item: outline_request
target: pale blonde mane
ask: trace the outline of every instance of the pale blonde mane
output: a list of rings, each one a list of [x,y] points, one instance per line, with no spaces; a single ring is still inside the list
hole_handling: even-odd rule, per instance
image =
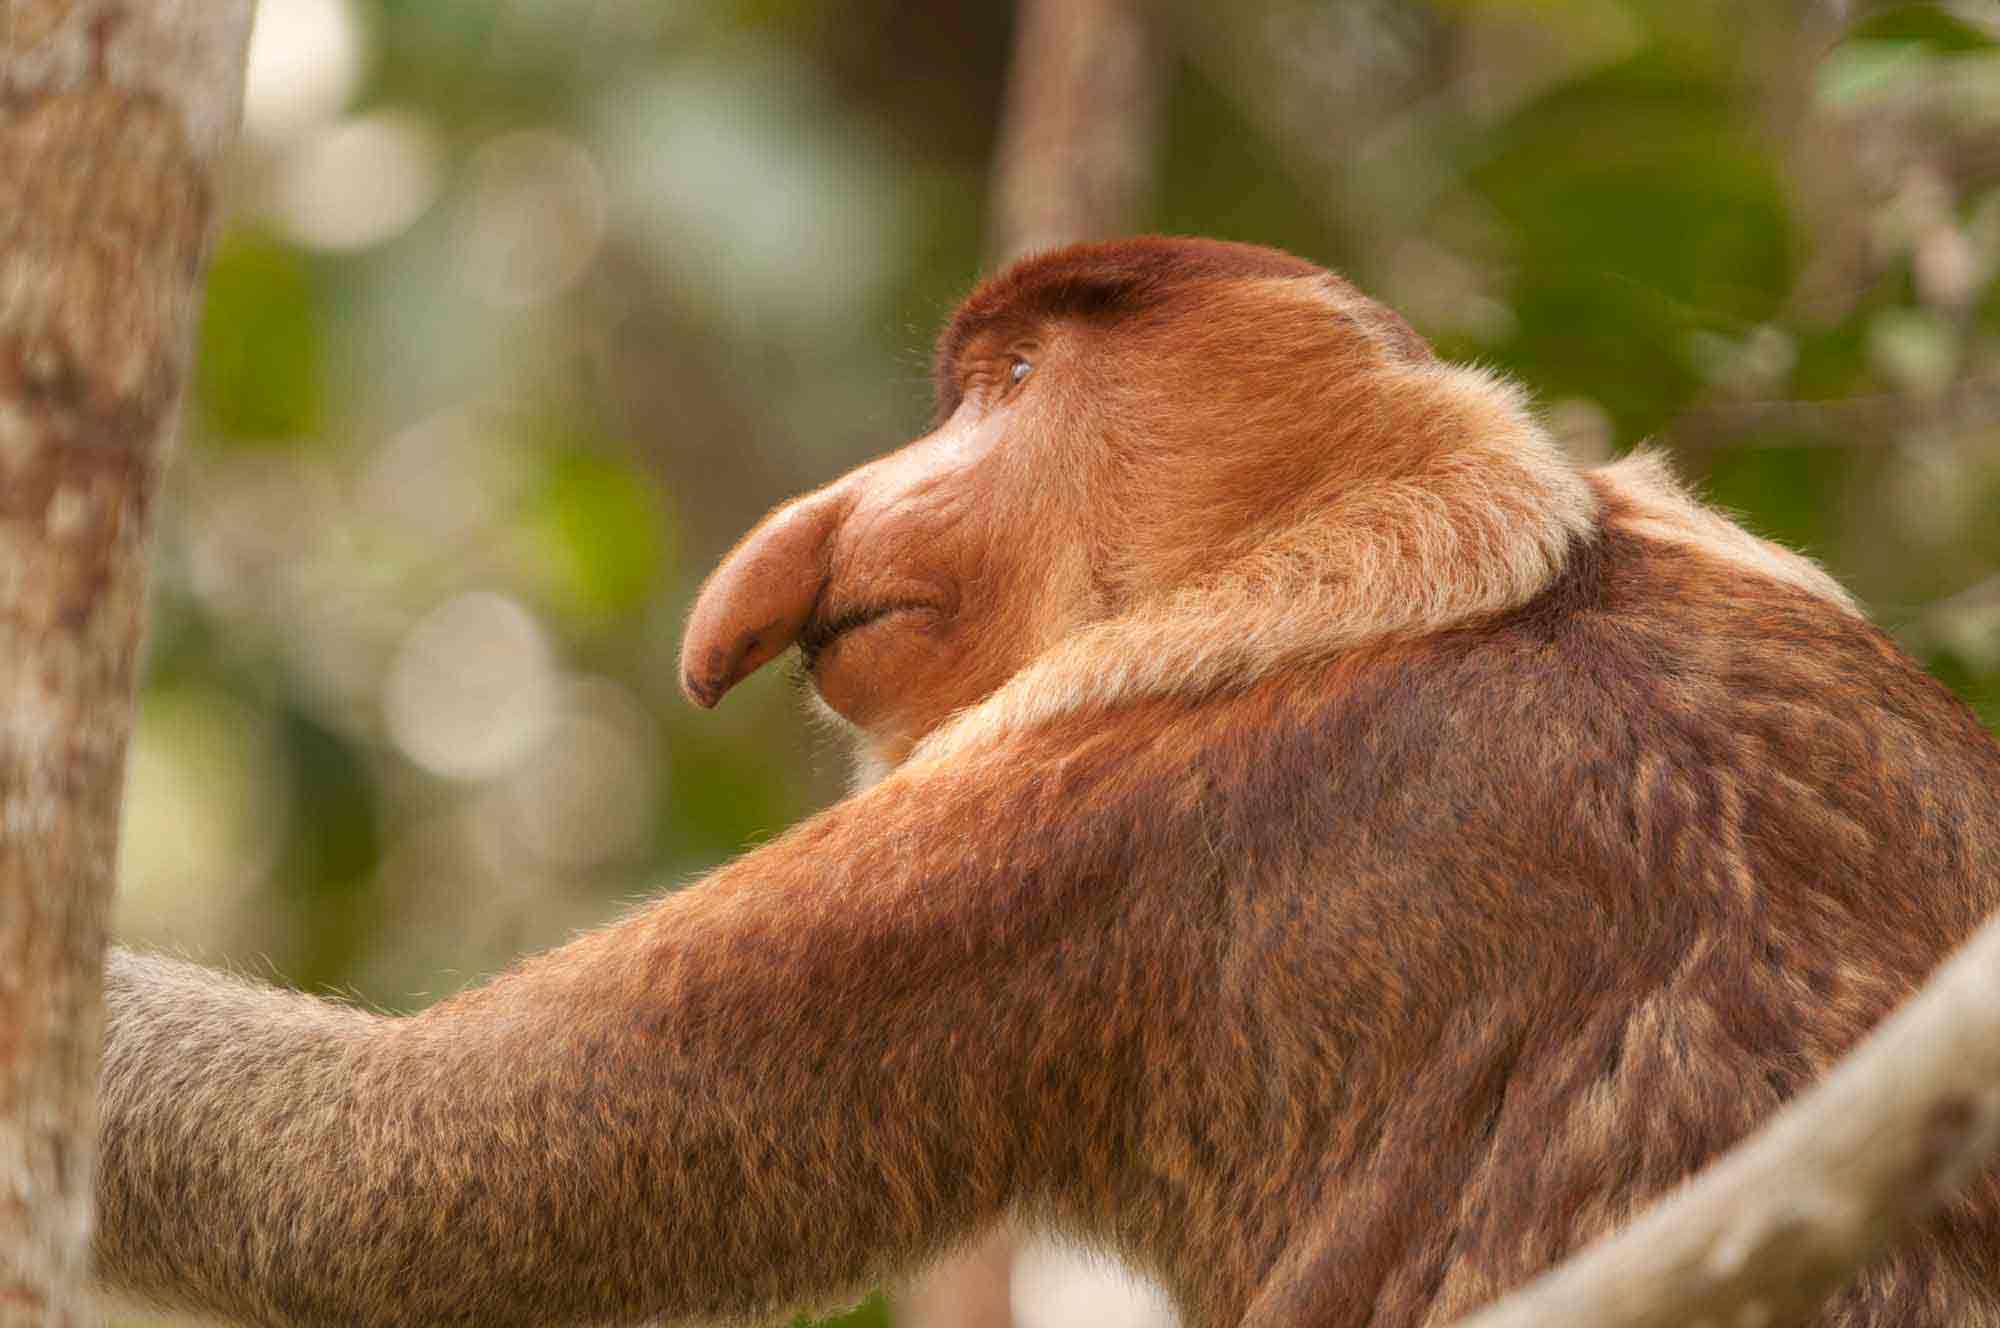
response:
[[[1541,592],[1561,570],[1574,543],[1592,528],[1598,504],[1588,484],[1530,415],[1519,389],[1490,374],[1461,366],[1427,363],[1382,371],[1385,396],[1445,408],[1448,428],[1430,427],[1418,461],[1396,476],[1343,494],[1215,572],[1068,635],[982,702],[955,716],[916,747],[912,760],[946,758],[995,737],[1070,713],[1164,695],[1195,697],[1248,684],[1280,667],[1327,657],[1387,634],[1433,630],[1520,605]]]
[[[1656,451],[1640,451],[1592,473],[1628,506],[1615,523],[1631,533],[1697,550],[1707,556],[1808,592],[1859,616],[1860,610],[1844,587],[1809,558],[1757,536],[1693,497],[1673,472],[1665,457]]]

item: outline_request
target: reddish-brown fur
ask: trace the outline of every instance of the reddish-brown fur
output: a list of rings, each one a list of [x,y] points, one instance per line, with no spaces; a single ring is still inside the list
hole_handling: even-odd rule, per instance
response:
[[[1629,468],[1576,479],[1490,383],[1435,366],[1402,322],[1296,260],[1232,246],[1144,240],[1062,253],[987,284],[950,326],[940,356],[940,434],[780,511],[724,564],[690,623],[689,690],[707,702],[800,635],[820,689],[895,765],[879,783],[683,891],[413,1018],[382,1019],[148,958],[113,958],[98,1246],[107,1275],[133,1291],[277,1324],[481,1324],[767,1318],[908,1271],[1010,1214],[1105,1247],[1161,1279],[1195,1328],[1438,1325],[1530,1276],[1686,1177],[1814,1078],[1966,936],[2000,896],[2000,751],[1968,712],[1798,563],[1707,535]],[[1823,1312],[1839,1328],[2000,1324],[2000,1194],[1990,1182]],[[1176,633],[1248,638],[1157,671],[1099,657],[1117,687],[1063,675],[1107,642],[1177,641]],[[1323,638],[1264,601],[1281,594],[1328,606]],[[1411,611],[1408,563],[1463,577]],[[1035,371],[1008,388],[1007,357],[1028,348]]]

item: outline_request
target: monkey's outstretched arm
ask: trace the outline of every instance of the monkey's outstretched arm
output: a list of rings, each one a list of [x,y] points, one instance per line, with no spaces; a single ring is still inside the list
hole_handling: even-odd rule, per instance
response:
[[[1140,1009],[1156,1033],[1189,1009],[1191,920],[1136,907],[1134,852],[1167,854],[1156,785],[1146,829],[1107,802],[1108,765],[1069,753],[1009,751],[892,778],[688,889],[411,1018],[383,1018],[157,958],[117,953],[109,966],[97,1252],[105,1279],[132,1292],[269,1324],[535,1324],[753,1318],[852,1293],[965,1237],[1031,1192],[1047,1155],[1075,1156],[1075,1134],[1117,1132],[1102,1115],[1129,1101]],[[1075,831],[1077,801],[1097,812]]]

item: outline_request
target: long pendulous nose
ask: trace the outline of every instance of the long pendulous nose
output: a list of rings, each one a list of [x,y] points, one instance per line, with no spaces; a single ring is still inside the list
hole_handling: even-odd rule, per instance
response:
[[[707,578],[690,613],[680,657],[681,686],[691,701],[705,708],[713,707],[733,686],[790,646],[808,622],[827,580],[831,538],[852,506],[852,487],[843,480],[776,509],[748,533]]]

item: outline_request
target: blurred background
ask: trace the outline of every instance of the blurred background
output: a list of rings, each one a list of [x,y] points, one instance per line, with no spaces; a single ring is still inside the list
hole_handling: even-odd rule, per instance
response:
[[[1282,246],[1338,269],[1402,311],[1448,355],[1487,362],[1525,381],[1566,446],[1594,459],[1655,439],[1718,503],[1825,562],[1939,676],[2000,727],[2000,4],[1882,6],[1784,0],[1251,0],[1123,5],[1114,43],[1063,28],[1105,5],[959,0],[259,0],[242,142],[211,278],[185,433],[159,529],[155,619],[127,798],[120,935],[383,1008],[410,1010],[766,838],[842,792],[847,756],[774,669],[707,714],[677,697],[674,661],[686,603],[711,562],[768,507],[922,431],[929,341],[942,317],[998,255],[1090,226],[1209,234]],[[1031,1253],[1009,1271],[1021,1324],[1158,1322],[1158,1307],[1084,1300],[1053,1255]],[[1081,121],[1111,138],[1076,156],[1107,191],[1081,219],[1033,202],[1060,135],[1064,68],[1095,88]],[[882,1324],[896,1311],[876,1299],[847,1322]]]

